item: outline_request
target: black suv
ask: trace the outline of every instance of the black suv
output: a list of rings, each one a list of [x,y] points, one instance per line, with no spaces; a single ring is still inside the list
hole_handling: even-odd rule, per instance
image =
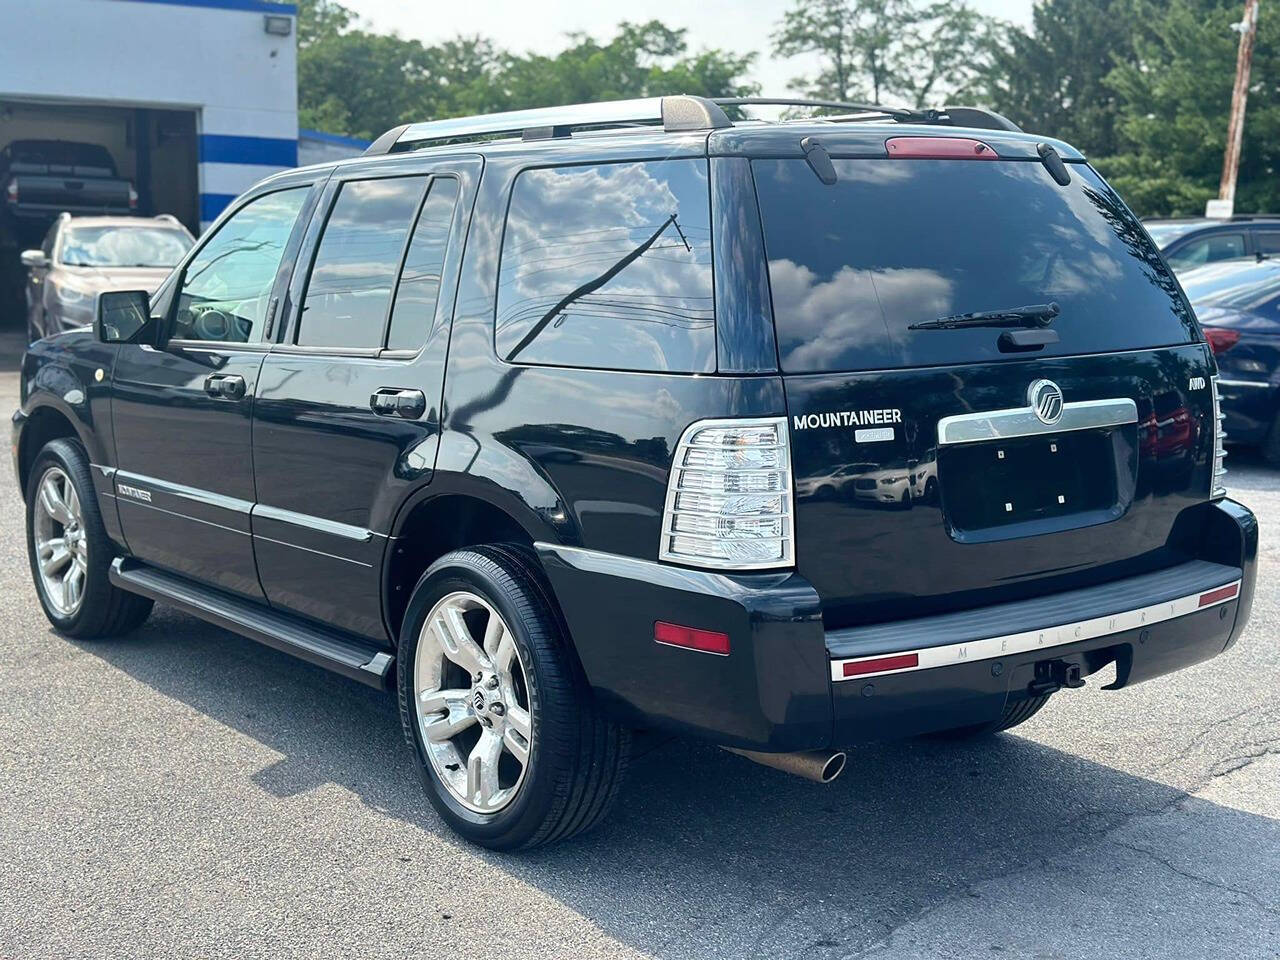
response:
[[[1280,253],[1280,217],[1263,214],[1244,214],[1225,219],[1192,218],[1180,219],[1151,219],[1143,222],[1173,270],[1182,271],[1209,263],[1246,257],[1270,257]]]
[[[715,101],[674,97],[420,124],[390,130],[362,158],[274,175],[235,202],[156,292],[101,294],[95,327],[41,340],[26,353],[13,441],[38,598],[56,629],[73,637],[115,636],[139,625],[156,599],[367,684],[393,688],[432,803],[461,835],[498,849],[563,839],[597,822],[618,790],[634,728],[697,736],[817,780],[839,773],[842,745],[873,738],[1007,729],[1107,666],[1115,689],[1202,661],[1227,649],[1243,629],[1252,600],[1258,530],[1251,512],[1224,497],[1212,357],[1180,288],[1136,218],[1076,151],[979,110],[869,110],[809,121],[733,122]],[[1159,430],[1173,410],[1181,429]]]

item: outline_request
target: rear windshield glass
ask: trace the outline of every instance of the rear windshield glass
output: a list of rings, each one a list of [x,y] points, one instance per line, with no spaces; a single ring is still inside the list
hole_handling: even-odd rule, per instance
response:
[[[1090,353],[1185,343],[1195,338],[1194,322],[1165,263],[1118,198],[1087,166],[1072,164],[1070,185],[1058,186],[1038,161],[834,160],[838,182],[825,186],[803,160],[753,160],[766,243],[780,359],[786,372],[876,369],[1026,358],[1028,353],[1003,353],[997,348],[1000,328],[909,330],[910,325],[950,316],[1056,302],[1062,311],[1052,323],[1061,338],[1033,356]]]
[[[114,171],[114,164],[108,151],[100,145],[58,141],[14,141],[9,147],[11,172],[18,173],[24,172],[35,173],[42,172],[49,168],[82,168],[99,171],[109,174]]]
[[[1204,224],[1194,222],[1188,223],[1167,223],[1145,222],[1145,226],[1155,243],[1163,248],[1176,239],[1200,227]]]

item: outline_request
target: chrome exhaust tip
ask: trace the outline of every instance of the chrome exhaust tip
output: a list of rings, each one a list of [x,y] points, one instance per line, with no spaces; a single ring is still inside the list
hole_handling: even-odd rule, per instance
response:
[[[790,753],[769,753],[753,751],[730,747],[722,747],[726,751],[746,758],[762,765],[798,776],[819,783],[831,783],[844,771],[847,757],[844,751],[813,751]]]

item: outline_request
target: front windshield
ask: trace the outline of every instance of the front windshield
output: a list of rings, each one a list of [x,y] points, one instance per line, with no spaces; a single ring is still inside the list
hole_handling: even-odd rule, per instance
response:
[[[168,268],[176,265],[193,243],[190,236],[178,229],[147,226],[120,225],[116,226],[74,227],[69,230],[62,246],[60,262],[67,266],[106,267],[141,267]]]
[[[1195,223],[1163,223],[1145,222],[1144,225],[1155,243],[1162,248],[1181,236],[1197,228],[1202,225]]]

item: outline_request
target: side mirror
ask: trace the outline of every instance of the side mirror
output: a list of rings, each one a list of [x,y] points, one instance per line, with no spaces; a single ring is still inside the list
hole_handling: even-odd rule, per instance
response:
[[[28,268],[39,268],[48,267],[49,261],[41,249],[30,249],[22,252],[20,258],[22,265]]]
[[[141,290],[104,292],[99,294],[96,305],[94,323],[94,332],[97,339],[105,343],[119,343],[138,342],[140,334],[151,327],[149,292]]]

